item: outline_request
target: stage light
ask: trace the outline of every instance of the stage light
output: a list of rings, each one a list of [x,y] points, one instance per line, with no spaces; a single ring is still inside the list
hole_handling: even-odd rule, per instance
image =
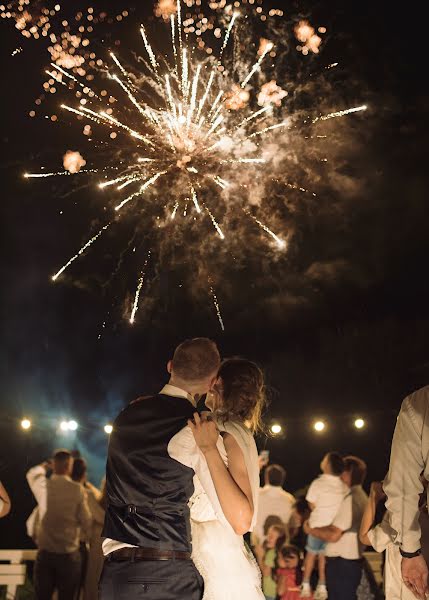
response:
[[[64,432],[69,430],[69,426],[68,422],[64,421],[63,420],[60,424],[60,427],[61,431],[65,431]]]
[[[113,430],[113,426],[110,424],[108,424],[104,426],[104,430],[106,434],[111,434]]]
[[[326,426],[324,422],[322,421],[316,421],[313,426],[315,431],[320,432],[322,432],[325,428]]]
[[[357,429],[361,429],[364,428],[365,424],[365,421],[361,418],[359,418],[354,421],[354,425]]]
[[[22,429],[26,430],[30,429],[32,424],[30,420],[28,419],[24,419],[21,421],[21,425]]]
[[[68,425],[68,429],[71,431],[76,431],[78,429],[78,425],[76,421],[72,420],[70,420],[67,425]]]
[[[282,431],[282,427],[280,424],[276,423],[275,423],[271,425],[271,432],[275,435],[279,435]]]

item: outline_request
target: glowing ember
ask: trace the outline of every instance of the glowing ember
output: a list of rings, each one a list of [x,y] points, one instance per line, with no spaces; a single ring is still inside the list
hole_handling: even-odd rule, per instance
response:
[[[248,103],[250,98],[250,94],[247,90],[243,90],[240,86],[234,85],[232,91],[225,94],[225,99],[224,104],[226,109],[235,111],[243,109]]]
[[[86,162],[82,156],[78,151],[67,151],[63,158],[63,165],[66,170],[72,174],[78,173],[82,167],[86,166]]]
[[[265,106],[273,104],[279,107],[282,103],[282,101],[289,93],[278,86],[275,80],[273,80],[261,86],[261,90],[258,96],[258,104],[261,106]]]
[[[155,6],[154,12],[157,17],[161,17],[165,20],[169,20],[172,15],[176,14],[177,10],[176,0],[159,0]]]
[[[295,27],[294,31],[297,39],[304,45],[298,46],[298,50],[299,50],[305,55],[311,52],[315,54],[319,53],[319,49],[322,42],[321,37],[317,35],[314,28],[306,21],[300,21]],[[319,28],[319,33],[326,32],[326,28]]]

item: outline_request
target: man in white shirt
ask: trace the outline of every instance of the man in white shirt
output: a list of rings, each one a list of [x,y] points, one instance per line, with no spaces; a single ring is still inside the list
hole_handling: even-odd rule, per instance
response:
[[[46,511],[46,497],[48,474],[52,474],[52,461],[51,459],[33,467],[27,472],[26,477],[29,486],[32,492],[37,504],[28,518],[26,522],[27,535],[32,538],[37,546],[37,537],[41,521]]]
[[[387,496],[386,506],[389,512],[389,519],[393,532],[393,542],[397,545],[402,556],[402,578],[406,586],[412,591],[416,598],[424,599],[429,590],[428,579],[428,568],[421,552],[421,529],[419,523],[419,497],[423,490],[421,475],[429,481],[429,408],[429,385],[406,397],[402,404],[392,442],[389,472],[383,484],[383,488]]]
[[[384,569],[384,592],[387,600],[415,600],[415,594],[403,583],[401,571],[401,563],[402,559],[399,545],[393,543],[397,533],[393,530],[390,524],[390,512],[386,511],[382,521],[375,525],[378,505],[385,502],[386,498],[381,482],[372,482],[370,494],[360,529],[360,539],[363,544],[373,547],[376,552],[381,553],[385,552]],[[420,524],[423,531],[427,530],[428,516],[425,506],[426,499],[424,496],[423,504],[420,508]],[[429,549],[425,543],[425,535],[422,535],[422,553],[424,557]]]
[[[361,522],[368,498],[362,487],[366,474],[366,464],[359,458],[352,456],[344,457],[345,469],[342,478],[350,489],[350,493],[344,498],[331,525],[311,528],[307,524],[305,529],[308,534],[327,542],[325,550],[326,562],[326,577],[329,600],[357,600],[357,591],[362,575],[362,554],[363,548],[358,536]]]
[[[266,533],[266,529],[265,525],[268,517],[277,517],[287,529],[290,523],[293,507],[295,500],[294,496],[282,488],[286,478],[286,470],[278,464],[274,464],[267,467],[265,471],[265,485],[259,491],[259,498],[257,519],[252,538],[252,545],[261,545],[264,541]]]
[[[79,585],[81,566],[81,562],[79,550],[80,532],[88,529],[91,524],[91,514],[88,507],[86,494],[82,486],[72,481],[70,476],[73,462],[71,454],[65,450],[60,450],[55,453],[53,460],[53,474],[46,483],[46,509],[40,524],[37,537],[38,549],[34,573],[34,581],[37,600],[51,600],[53,592],[57,588],[59,600],[75,600]]]

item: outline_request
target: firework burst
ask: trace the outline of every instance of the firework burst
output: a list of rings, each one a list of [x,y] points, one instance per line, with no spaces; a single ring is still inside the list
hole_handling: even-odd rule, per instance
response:
[[[170,58],[164,59],[154,48],[144,27],[140,31],[146,54],[144,72],[138,73],[124,66],[119,56],[110,52],[111,64],[106,73],[112,95],[119,100],[112,105],[105,104],[103,97],[87,85],[89,100],[78,104],[63,103],[62,108],[78,118],[108,129],[112,140],[120,133],[126,136],[126,151],[112,164],[103,165],[98,171],[101,176],[98,182],[99,189],[112,188],[117,192],[112,219],[86,242],[78,252],[64,264],[52,278],[56,280],[124,214],[142,219],[142,203],[157,202],[165,221],[174,222],[178,213],[192,217],[191,223],[209,223],[218,242],[223,244],[236,234],[225,217],[232,205],[248,223],[249,227],[256,227],[276,252],[283,252],[287,249],[288,233],[276,230],[258,214],[248,195],[252,184],[269,176],[273,154],[272,132],[296,128],[298,123],[274,110],[288,94],[273,81],[258,90],[258,76],[275,45],[267,40],[251,62],[234,73],[225,69],[222,62],[240,15],[233,11],[226,26],[218,58],[206,57],[200,60],[194,48],[189,46],[184,27],[181,0],[177,0],[170,17],[172,48]],[[49,74],[54,80],[72,89],[82,85],[72,72],[53,63]],[[129,320],[134,323],[145,281],[150,251],[139,277]],[[310,124],[364,110],[365,105],[316,116],[309,120]],[[218,299],[210,280],[209,290],[222,331],[225,327]],[[40,173],[26,174],[27,178],[71,174],[67,173]],[[171,204],[165,201],[165,190],[169,190]],[[77,173],[94,173],[95,169],[81,170]]]

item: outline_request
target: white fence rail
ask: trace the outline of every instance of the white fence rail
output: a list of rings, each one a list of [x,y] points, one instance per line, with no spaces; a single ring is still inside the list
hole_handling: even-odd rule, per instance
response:
[[[22,563],[29,561],[35,561],[37,553],[37,550],[0,550],[0,586],[6,586],[7,588],[6,596],[7,600],[13,600],[16,598],[18,586],[25,584],[26,574],[26,565]]]

